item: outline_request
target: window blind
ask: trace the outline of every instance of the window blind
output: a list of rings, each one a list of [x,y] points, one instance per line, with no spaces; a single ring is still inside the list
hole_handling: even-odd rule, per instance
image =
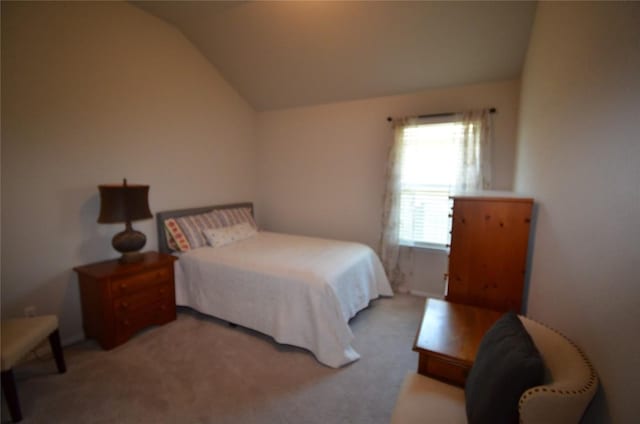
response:
[[[400,243],[407,245],[443,246],[449,243],[450,217],[450,204],[449,195],[459,169],[460,148],[456,140],[456,133],[462,130],[462,124],[454,122],[434,123],[406,127],[403,132],[401,163],[400,234]]]

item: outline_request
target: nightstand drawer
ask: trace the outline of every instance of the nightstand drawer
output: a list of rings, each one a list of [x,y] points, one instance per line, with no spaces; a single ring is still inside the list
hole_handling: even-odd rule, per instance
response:
[[[170,281],[171,277],[172,267],[162,267],[132,275],[126,276],[127,277],[116,278],[111,281],[111,290],[114,297],[122,296],[137,292],[138,291],[147,289],[149,287],[164,281]]]
[[[168,282],[164,282],[147,288],[146,290],[137,292],[133,294],[117,298],[114,303],[116,317],[120,317],[124,314],[138,310],[163,298],[171,297],[172,293],[174,290],[173,285]]]
[[[116,336],[118,340],[126,340],[142,329],[151,325],[161,325],[176,319],[176,308],[172,297],[167,297],[134,311],[130,311],[117,317],[116,320]]]
[[[427,354],[421,353],[419,359],[418,373],[424,375],[432,377],[437,379],[446,381],[459,386],[464,387],[465,382],[470,369],[468,366],[463,365],[431,356]]]

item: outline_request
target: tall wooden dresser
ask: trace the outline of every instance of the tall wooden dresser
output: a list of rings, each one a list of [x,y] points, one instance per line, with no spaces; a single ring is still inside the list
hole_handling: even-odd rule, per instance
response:
[[[446,300],[453,302],[480,306],[501,311],[512,310],[516,312],[521,311],[533,201],[531,198],[499,197],[453,196],[452,228]]]

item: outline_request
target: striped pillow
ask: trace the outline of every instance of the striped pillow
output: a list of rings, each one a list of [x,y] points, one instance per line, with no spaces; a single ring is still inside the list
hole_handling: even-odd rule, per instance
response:
[[[220,221],[224,222],[224,226],[230,226],[248,222],[252,227],[257,229],[257,226],[253,218],[250,208],[233,208],[229,209],[218,209],[211,212],[218,217]]]
[[[170,237],[177,246],[176,250],[184,252],[190,250],[191,247],[185,235],[178,224],[175,219],[171,218],[165,220],[164,223],[166,231],[168,232]],[[170,247],[172,247],[169,241],[168,243]]]
[[[192,249],[208,245],[202,231],[210,228],[219,228],[227,226],[225,222],[217,216],[210,212],[206,213],[181,217],[175,219],[187,239],[191,249]]]

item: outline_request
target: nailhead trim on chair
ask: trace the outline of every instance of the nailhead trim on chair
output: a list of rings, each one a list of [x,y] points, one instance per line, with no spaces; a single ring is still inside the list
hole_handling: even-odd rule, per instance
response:
[[[567,390],[547,388],[539,386],[527,390],[520,398],[518,408],[520,416],[521,414],[521,409],[528,398],[535,396],[535,393],[541,392],[547,392],[556,393],[559,395],[567,396],[588,393],[597,382],[597,376],[594,368],[584,352],[569,338],[559,331],[545,324],[527,317],[526,318],[556,333],[568,341],[576,349],[587,365],[590,371],[590,377],[586,384],[581,388],[577,390]],[[520,417],[520,423],[522,424],[522,420]]]

